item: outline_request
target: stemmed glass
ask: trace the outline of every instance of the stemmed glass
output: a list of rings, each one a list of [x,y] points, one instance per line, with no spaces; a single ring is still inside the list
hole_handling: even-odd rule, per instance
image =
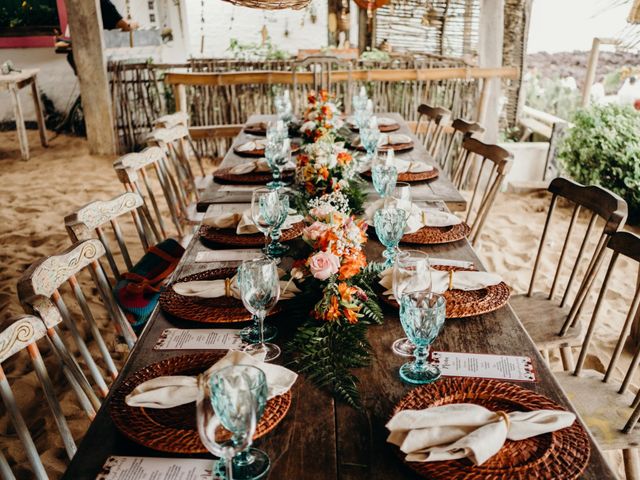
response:
[[[406,182],[396,182],[395,187],[391,196],[395,199],[400,201],[407,202],[411,202],[411,185]]]
[[[387,248],[383,253],[385,260],[384,266],[388,268],[392,266],[397,252],[397,247],[404,233],[409,215],[407,211],[392,205],[377,210],[374,215],[374,223],[376,234],[381,243]]]
[[[362,109],[356,110],[354,117],[355,123],[358,130],[362,131],[362,129],[369,125],[371,119],[373,115],[373,103],[369,98]]]
[[[281,180],[284,167],[291,161],[291,144],[289,138],[285,138],[280,142],[268,142],[265,151],[265,157],[272,173],[273,181],[267,183],[267,187],[274,190],[286,186],[286,184]]]
[[[281,235],[281,228],[288,216],[289,210],[289,195],[282,189],[274,190],[262,187],[254,190],[252,194],[252,200],[251,211],[252,219],[257,228],[265,235],[265,253],[271,257],[279,257],[288,250],[288,247],[279,242]]]
[[[440,377],[441,373],[438,367],[428,362],[429,347],[435,339],[444,325],[446,313],[446,301],[444,296],[431,292],[415,292],[411,293],[404,293],[400,299],[400,321],[408,337],[416,346],[414,352],[415,360],[404,364],[400,369],[400,376],[404,381],[414,384],[425,384],[432,383]]]
[[[198,398],[196,403],[198,432],[202,442],[209,452],[225,460],[225,479],[230,480],[254,479],[263,477],[270,465],[269,459],[264,452],[249,448],[252,443],[258,421],[266,405],[267,389],[265,374],[254,366],[234,365],[207,375],[200,376],[198,380]],[[231,440],[223,442],[216,441],[216,430],[221,426],[231,432],[232,436]]]
[[[293,119],[292,106],[289,90],[287,88],[282,94],[275,97],[275,102],[276,113],[279,120],[282,120],[286,125]]]
[[[274,307],[280,297],[280,287],[279,278],[275,261],[267,258],[262,258],[243,262],[238,269],[237,277],[243,303],[246,309],[258,318],[260,334],[259,342],[247,346],[243,349],[251,354],[265,352],[265,361],[272,361],[280,355],[281,351],[279,347],[272,343],[265,343],[264,336],[264,319],[269,310]]]
[[[377,125],[375,122],[370,122],[367,126],[359,130],[360,134],[360,140],[363,147],[366,151],[366,161],[370,161],[376,156],[381,135]]]
[[[428,256],[426,253],[416,250],[402,250],[396,256],[393,268],[393,296],[400,305],[400,300],[405,293],[427,293],[431,292],[432,286],[432,282]],[[412,356],[416,346],[406,337],[393,341],[392,350],[397,354],[401,356]]]
[[[367,105],[368,98],[365,87],[361,86],[358,94],[353,96],[352,100],[352,104],[353,110],[356,114],[361,111],[365,109]]]
[[[371,169],[373,186],[376,192],[383,198],[391,196],[395,189],[398,175],[397,169],[394,165],[389,163],[383,158],[378,157],[378,159],[373,162]]]

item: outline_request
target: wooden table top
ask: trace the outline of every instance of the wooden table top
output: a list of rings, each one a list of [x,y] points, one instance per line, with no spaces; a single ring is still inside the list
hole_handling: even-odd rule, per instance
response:
[[[412,184],[412,197],[417,201],[444,201],[449,209],[453,211],[462,211],[466,209],[467,203],[460,193],[454,186],[446,175],[441,175],[437,178],[429,181]],[[221,185],[213,181],[202,194],[197,205],[197,211],[204,212],[211,203],[227,203],[250,202],[252,186],[243,185]],[[395,154],[399,158],[410,161],[422,161],[435,166],[435,163],[420,141],[411,131],[401,115],[394,113],[380,113],[379,116],[391,117],[398,121],[400,128],[397,132],[411,136],[414,142],[414,147],[411,151]],[[257,138],[265,138],[245,133],[243,130],[236,138],[220,164],[220,168],[232,167],[254,159],[239,156],[234,151],[234,147]],[[272,121],[275,117],[271,115],[254,115],[249,118],[247,124]],[[373,193],[373,187],[369,181],[370,189]]]
[[[13,71],[5,75],[0,73],[0,88],[6,89],[12,84],[22,84],[26,81],[36,77],[39,72],[39,69],[23,69],[19,72]]]
[[[407,360],[392,354],[391,345],[394,340],[404,336],[397,313],[386,310],[384,325],[371,327],[369,333],[372,349],[372,362],[370,367],[357,370],[365,410],[364,414],[336,401],[328,394],[300,376],[292,391],[292,405],[287,415],[275,429],[257,442],[256,446],[269,454],[272,464],[269,478],[275,480],[293,479],[310,480],[362,480],[417,479],[416,475],[402,464],[386,440],[387,434],[385,427],[395,404],[412,388],[400,382],[397,369]],[[543,394],[569,408],[570,404],[509,305],[508,306],[496,312],[473,318],[447,321],[444,329],[433,345],[433,349],[445,351],[521,355],[531,356],[538,377],[538,383],[520,383],[524,387]],[[94,478],[110,455],[146,456],[171,456],[142,447],[128,440],[118,432],[109,415],[109,397],[104,403],[85,436],[64,477],[70,480]],[[198,353],[195,349],[185,352],[152,349],[164,329],[172,327],[184,328],[213,327],[175,320],[156,310],[113,386],[112,392],[132,373],[154,362],[183,353]],[[471,261],[482,270],[480,261],[467,241],[461,241],[446,245],[432,246],[422,248],[435,257]],[[176,272],[177,278],[208,269],[229,265],[221,263],[195,263],[196,253],[207,250],[195,236]],[[590,463],[582,478],[596,480],[616,478],[592,439]],[[282,345],[290,333],[285,314],[273,320],[282,333],[276,342]],[[369,260],[381,260],[382,245],[370,238],[366,248]]]

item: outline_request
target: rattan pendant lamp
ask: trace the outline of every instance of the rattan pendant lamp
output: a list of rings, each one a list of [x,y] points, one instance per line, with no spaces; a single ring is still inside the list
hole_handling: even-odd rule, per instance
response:
[[[299,10],[308,6],[311,0],[222,0],[229,3],[240,6],[266,10],[273,10],[288,9]]]

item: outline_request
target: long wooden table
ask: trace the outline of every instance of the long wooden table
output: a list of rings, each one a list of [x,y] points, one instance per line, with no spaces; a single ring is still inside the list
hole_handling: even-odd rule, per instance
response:
[[[400,382],[397,369],[407,360],[392,353],[391,343],[404,335],[396,312],[386,309],[384,325],[370,327],[369,339],[372,347],[372,365],[357,372],[366,413],[361,413],[334,399],[301,376],[292,389],[292,405],[287,415],[275,429],[255,444],[270,455],[272,466],[269,478],[273,480],[364,480],[417,479],[416,475],[402,464],[386,440],[387,432],[384,426],[396,404],[412,387]],[[532,357],[538,383],[523,383],[524,387],[543,394],[571,409],[570,404],[512,310],[508,306],[496,312],[463,320],[449,320],[432,347],[437,350],[460,352],[524,355]],[[94,478],[110,455],[146,456],[171,456],[142,447],[128,440],[116,429],[109,415],[110,395],[105,401],[85,436],[64,477],[70,480]],[[193,350],[185,352],[152,349],[164,329],[172,327],[185,328],[212,327],[175,320],[156,309],[112,388],[111,393],[132,373],[154,362],[184,353],[198,353]],[[481,262],[467,241],[422,248],[435,257],[471,261],[482,270]],[[195,235],[176,272],[176,278],[209,269],[229,265],[225,263],[195,263],[196,253],[206,250]],[[594,480],[616,478],[592,439],[590,462],[582,478]],[[282,334],[275,342],[282,343],[292,333],[286,313],[274,320]],[[381,260],[382,245],[371,239],[366,247],[369,261]]]
[[[465,200],[446,175],[441,175],[436,179],[416,184],[412,187],[412,198],[418,201],[444,201],[449,209],[453,211],[464,211],[467,204]],[[198,212],[205,212],[208,206],[214,203],[227,203],[250,202],[251,198],[250,186],[222,185],[213,181],[202,194],[197,206]],[[414,140],[414,148],[408,152],[398,153],[396,157],[411,161],[422,161],[435,166],[435,163],[420,141],[411,131],[401,115],[394,113],[384,113],[379,115],[396,119],[401,127],[397,132],[409,135]],[[234,151],[234,147],[258,138],[263,138],[243,132],[238,135],[221,163],[219,168],[229,168],[247,161],[246,157],[239,156]],[[247,124],[272,121],[275,117],[271,115],[253,115],[248,120]]]

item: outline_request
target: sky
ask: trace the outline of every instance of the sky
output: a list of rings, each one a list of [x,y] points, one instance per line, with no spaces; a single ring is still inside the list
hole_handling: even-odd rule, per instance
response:
[[[622,6],[612,7],[616,0],[533,0],[533,6],[528,47],[528,53],[544,51],[551,53],[555,52],[579,50],[590,50],[593,37],[614,37],[621,32],[626,25],[626,19],[631,7],[631,0]]]

